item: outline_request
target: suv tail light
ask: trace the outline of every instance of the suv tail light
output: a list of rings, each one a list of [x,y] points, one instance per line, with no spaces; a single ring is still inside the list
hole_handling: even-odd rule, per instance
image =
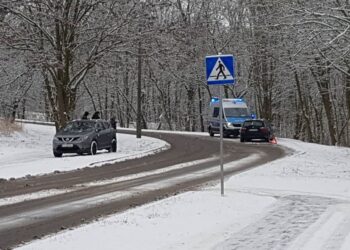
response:
[[[260,131],[266,133],[268,132],[268,128],[264,127],[262,127],[261,126]]]

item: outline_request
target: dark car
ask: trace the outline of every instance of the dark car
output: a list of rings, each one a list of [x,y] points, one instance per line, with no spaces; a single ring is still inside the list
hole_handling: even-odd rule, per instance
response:
[[[116,131],[115,129],[111,127],[110,123],[104,120],[75,120],[69,123],[61,130],[55,134],[53,141],[53,153],[55,157],[61,157],[63,153],[76,153],[81,155],[85,153],[93,155],[96,154],[97,150],[107,149],[110,152],[116,152],[117,148]]]
[[[258,139],[268,142],[273,139],[274,133],[273,135],[273,130],[272,126],[267,120],[263,119],[252,119],[250,120],[246,120],[243,124],[240,131],[240,141],[243,142]]]

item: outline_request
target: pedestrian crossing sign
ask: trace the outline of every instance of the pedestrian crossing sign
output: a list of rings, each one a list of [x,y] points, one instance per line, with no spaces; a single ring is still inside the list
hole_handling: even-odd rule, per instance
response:
[[[206,59],[206,72],[207,82],[209,85],[214,84],[234,84],[235,82],[234,71],[234,59],[233,55],[215,55],[211,56],[207,56]]]

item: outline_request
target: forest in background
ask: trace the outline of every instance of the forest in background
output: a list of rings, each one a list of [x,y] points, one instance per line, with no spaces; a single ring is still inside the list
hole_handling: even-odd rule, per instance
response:
[[[120,126],[129,128],[137,119],[138,103],[142,108],[140,119],[144,128],[153,126],[169,130],[206,131],[208,106],[211,96],[218,96],[218,87],[207,86],[205,76],[205,56],[219,54],[234,54],[236,62],[236,85],[225,87],[225,96],[229,98],[244,98],[254,113],[273,122],[279,136],[324,144],[350,146],[350,0],[278,0],[108,0],[0,0],[0,117],[11,118],[25,118],[32,113],[44,114],[45,119],[55,122],[57,128],[64,126],[69,119],[79,118],[85,112],[101,111],[102,118],[116,117]]]

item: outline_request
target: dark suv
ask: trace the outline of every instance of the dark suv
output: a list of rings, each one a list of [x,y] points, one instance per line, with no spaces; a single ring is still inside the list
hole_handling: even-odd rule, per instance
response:
[[[249,141],[253,139],[259,139],[268,142],[273,139],[273,131],[272,126],[267,120],[263,119],[253,119],[251,120],[246,120],[243,124],[240,131],[240,141],[242,142]]]
[[[107,149],[110,152],[116,152],[117,148],[116,130],[111,127],[110,123],[104,120],[75,120],[70,122],[61,130],[55,134],[53,141],[53,153],[55,157],[61,157],[63,153],[77,153],[81,155],[85,153],[93,155],[96,154],[97,150]]]

